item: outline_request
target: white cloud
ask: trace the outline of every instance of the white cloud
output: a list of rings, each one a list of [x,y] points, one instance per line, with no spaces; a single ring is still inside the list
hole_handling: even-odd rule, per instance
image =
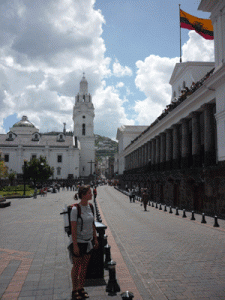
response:
[[[102,135],[107,136],[111,138],[115,138],[116,128],[120,127],[122,124],[129,125],[134,125],[134,121],[127,118],[123,104],[127,101],[126,99],[122,100],[119,96],[118,91],[112,86],[108,86],[106,87],[104,81],[103,84],[100,88],[96,90],[95,94],[93,97],[93,101],[95,108],[95,131]]]
[[[123,82],[119,82],[116,84],[116,88],[119,88],[124,87],[124,83]]]
[[[137,100],[135,103],[134,109],[137,114],[136,121],[140,124],[150,125],[161,113],[164,108],[171,101],[171,87],[169,83],[170,78],[175,65],[175,64],[179,62],[179,57],[174,58],[160,57],[155,55],[151,55],[143,61],[137,61],[136,65],[138,69],[135,81],[136,87],[143,91],[146,97],[143,101]],[[194,31],[189,31],[189,40],[182,46],[183,54],[182,61],[214,61],[214,41],[209,41],[204,39]]]
[[[167,103],[169,103],[171,96],[171,86],[169,85],[169,81],[171,74],[176,62],[178,62],[178,58],[163,58],[153,55],[151,55],[144,60],[146,61],[137,61],[136,65],[138,69],[137,74],[135,81],[136,86],[142,91],[144,92],[147,98],[142,101],[136,101],[135,104],[134,109],[137,114],[137,120],[140,125],[149,124],[154,121],[161,112]]]
[[[189,34],[189,40],[183,45],[182,50],[182,60],[183,62],[188,61],[214,61],[214,41],[212,40],[207,40],[202,37],[194,31],[189,31],[188,36]]]
[[[94,94],[97,89],[102,86],[101,82],[102,78],[112,75],[109,67],[111,59],[105,56],[106,47],[102,38],[102,26],[105,21],[100,11],[94,9],[94,0],[60,1],[50,0],[46,1],[42,0],[37,1],[29,0],[10,0],[0,2],[0,106],[0,131],[3,132],[3,119],[16,112],[20,118],[24,113],[30,120],[34,120],[41,131],[51,130],[53,126],[61,128],[65,119],[68,124],[67,128],[72,128],[72,109],[74,102],[74,97],[79,90],[79,83],[84,71],[89,85],[89,92]]]
[[[132,71],[129,67],[125,66],[126,67],[121,66],[121,65],[117,59],[116,59],[114,63],[113,64],[113,74],[117,77],[132,76]]]

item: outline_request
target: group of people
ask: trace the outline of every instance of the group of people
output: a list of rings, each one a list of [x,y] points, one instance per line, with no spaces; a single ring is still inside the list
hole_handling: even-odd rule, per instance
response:
[[[129,198],[131,203],[134,202],[135,202],[135,198],[136,194],[141,194],[143,206],[144,206],[144,210],[147,211],[147,205],[150,200],[149,195],[148,189],[146,188],[141,188],[139,192],[139,187],[137,190],[133,188],[129,189],[128,188],[126,185],[126,189],[129,193]]]

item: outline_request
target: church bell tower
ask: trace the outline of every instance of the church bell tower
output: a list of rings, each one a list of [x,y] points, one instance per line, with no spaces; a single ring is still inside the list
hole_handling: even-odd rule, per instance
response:
[[[80,151],[80,176],[88,176],[94,173],[95,169],[94,167],[95,157],[95,148],[94,125],[94,119],[95,115],[94,112],[94,108],[91,95],[88,92],[88,83],[83,72],[83,77],[80,83],[80,88],[79,92],[75,98],[75,104],[73,110],[74,134],[75,144],[80,146],[81,150]]]

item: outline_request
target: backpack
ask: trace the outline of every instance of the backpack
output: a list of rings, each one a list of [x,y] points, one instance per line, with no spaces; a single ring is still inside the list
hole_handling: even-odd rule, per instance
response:
[[[74,205],[65,206],[62,213],[59,213],[62,215],[63,213],[64,217],[64,229],[68,236],[70,236],[72,234],[71,227],[71,223],[70,214],[73,207],[76,206],[77,210],[77,221],[79,217],[81,220],[81,232],[83,229],[83,220],[81,216],[81,208],[79,204],[72,204]],[[89,204],[92,211],[94,217],[94,208],[92,204],[90,202]],[[93,223],[94,225],[94,222]]]

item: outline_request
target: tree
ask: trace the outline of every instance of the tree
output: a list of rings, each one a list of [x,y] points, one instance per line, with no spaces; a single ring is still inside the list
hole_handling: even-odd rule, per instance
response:
[[[3,158],[2,157],[2,153],[0,150],[0,179],[2,178],[6,178],[8,175],[8,168],[5,164],[5,162]]]
[[[13,182],[16,176],[16,172],[11,169],[10,170],[10,174],[9,172],[8,177],[10,181],[11,187],[13,184]]]
[[[38,157],[40,158],[34,158],[29,162],[27,164],[25,172],[25,178],[27,179],[31,179],[34,183],[35,186],[37,181],[38,182],[42,183],[51,177],[54,173],[54,167],[50,167],[47,162],[46,158],[42,156]]]

